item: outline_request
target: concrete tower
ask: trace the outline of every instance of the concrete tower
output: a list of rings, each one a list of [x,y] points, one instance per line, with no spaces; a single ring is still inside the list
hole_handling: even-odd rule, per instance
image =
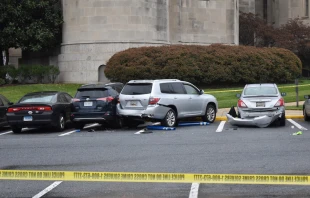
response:
[[[59,79],[60,82],[78,82],[82,83],[99,82],[107,82],[103,72],[106,63],[112,55],[118,52],[132,47],[151,46],[156,46],[174,44],[208,44],[215,43],[234,44],[236,41],[236,34],[237,26],[234,18],[236,15],[236,0],[62,0],[64,21],[63,30],[63,40],[61,48],[61,53],[58,57],[58,63],[61,73]]]

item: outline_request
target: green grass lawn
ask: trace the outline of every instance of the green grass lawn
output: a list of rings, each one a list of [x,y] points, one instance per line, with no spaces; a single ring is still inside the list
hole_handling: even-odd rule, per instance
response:
[[[81,86],[81,84],[30,84],[26,85],[18,85],[0,86],[0,94],[6,96],[9,100],[13,102],[17,102],[21,97],[27,93],[41,91],[63,91],[68,93],[72,96],[74,96],[76,92],[77,88]],[[242,92],[243,87],[216,89],[210,89],[206,87],[201,87],[206,93],[214,95],[217,99],[219,104],[219,108],[228,108],[232,106],[236,106],[237,100],[236,94]],[[286,92],[287,95],[284,98],[286,103],[289,102],[296,102],[296,98],[295,85],[293,84],[280,84],[278,86],[281,92]],[[302,106],[304,99],[304,95],[310,95],[310,80],[300,80],[299,85],[299,106]],[[295,107],[296,110],[301,108]],[[292,106],[287,108],[293,108]]]
[[[205,93],[214,95],[217,99],[219,104],[219,108],[227,108],[232,106],[236,106],[238,99],[236,96],[237,92],[241,94],[243,87],[223,89],[209,89],[205,87],[201,88],[205,91]],[[280,92],[286,92],[286,97],[285,95],[284,99],[286,103],[291,102],[296,102],[296,89],[294,84],[278,84],[278,85]],[[298,89],[299,106],[302,106],[304,100],[304,95],[310,95],[310,80],[300,80]]]
[[[15,103],[16,102],[23,96],[27,93],[41,91],[63,91],[68,93],[72,96],[74,96],[76,92],[77,88],[81,86],[80,84],[28,84],[26,85],[17,85],[1,86],[0,89],[0,94],[4,95],[6,97],[11,101]]]

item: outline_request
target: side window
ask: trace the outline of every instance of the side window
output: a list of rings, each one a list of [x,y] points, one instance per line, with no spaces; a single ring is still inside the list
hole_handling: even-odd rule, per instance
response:
[[[172,87],[171,83],[161,83],[160,86],[161,93],[172,94],[174,92]]]
[[[0,99],[0,106],[4,106],[4,105],[1,98]]]
[[[109,95],[111,95],[113,97],[117,96],[118,94],[119,96],[118,92],[113,89],[109,89]]]
[[[193,87],[187,84],[184,84],[185,89],[188,95],[189,94],[194,94],[199,95],[199,91]]]
[[[173,89],[173,93],[178,94],[186,94],[184,87],[182,83],[171,83]]]
[[[64,94],[68,102],[71,102],[72,98],[69,94]]]
[[[59,102],[63,103],[67,103],[68,102],[65,96],[63,95],[65,94],[60,94],[59,97]]]

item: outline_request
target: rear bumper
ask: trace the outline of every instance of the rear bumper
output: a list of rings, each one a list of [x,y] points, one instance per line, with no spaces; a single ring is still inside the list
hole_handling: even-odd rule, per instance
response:
[[[83,113],[79,112],[74,112],[73,114],[72,112],[70,119],[74,122],[90,123],[99,122],[101,123],[106,122],[112,122],[116,120],[117,116],[115,115],[105,115],[106,112],[87,112]]]
[[[228,122],[233,125],[246,126],[255,126],[263,128],[268,126],[283,115],[282,112],[277,112],[271,116],[265,115],[252,118],[235,118],[230,115],[231,114],[226,114]]]
[[[170,108],[160,105],[149,105],[146,109],[142,110],[126,109],[121,108],[120,104],[118,104],[117,107],[117,111],[120,116],[127,117],[138,117],[143,118],[160,119],[164,119],[166,115]]]
[[[31,127],[50,126],[55,126],[57,122],[56,118],[57,117],[53,116],[52,112],[46,112],[46,113],[38,115],[33,114],[32,117],[32,121],[25,121],[23,120],[25,115],[16,115],[13,113],[7,113],[7,119],[8,123],[10,126],[25,127]]]

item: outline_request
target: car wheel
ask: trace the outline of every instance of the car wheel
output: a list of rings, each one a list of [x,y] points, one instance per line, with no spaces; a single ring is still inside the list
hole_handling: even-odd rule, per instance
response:
[[[167,113],[165,117],[161,122],[161,125],[164,126],[169,127],[173,127],[177,125],[177,119],[175,111],[172,109],[170,109]]]
[[[305,107],[303,111],[304,119],[305,121],[309,121],[310,119],[310,118],[306,113]]]
[[[75,123],[73,124],[75,129],[83,130],[82,129],[84,128],[85,124],[81,123]]]
[[[113,124],[112,123],[112,127],[118,129],[123,127],[123,119],[121,118],[116,118]]]
[[[213,123],[215,121],[216,115],[216,110],[214,106],[215,105],[208,104],[210,105],[207,105],[206,111],[204,116],[203,117],[203,121],[206,122]]]
[[[63,131],[65,128],[65,119],[62,113],[59,115],[59,116],[56,127],[56,130],[59,132]]]
[[[13,133],[21,133],[22,132],[22,128],[14,126],[11,126]]]
[[[279,125],[281,126],[285,126],[286,124],[286,122],[285,113],[283,113],[279,121]]]

